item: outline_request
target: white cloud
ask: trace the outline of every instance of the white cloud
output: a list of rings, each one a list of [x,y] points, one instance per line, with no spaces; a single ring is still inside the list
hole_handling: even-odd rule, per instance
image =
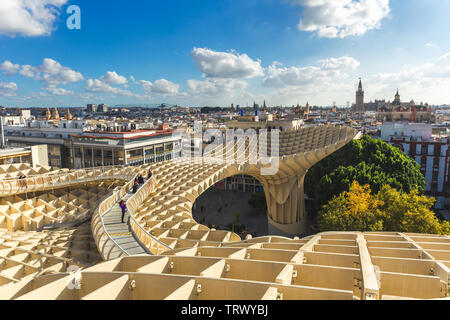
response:
[[[45,90],[55,95],[61,96],[62,95],[71,95],[75,92],[61,88],[57,88],[57,86],[63,85],[80,81],[84,79],[82,74],[70,68],[63,66],[58,62],[52,59],[45,58],[40,66],[22,65],[14,64],[6,59],[0,66],[0,70],[2,70],[8,75],[16,74],[18,70],[20,75],[43,82]]]
[[[38,68],[33,67],[33,66],[28,65],[24,65],[20,67],[20,71],[19,73],[23,76],[31,78],[35,78],[37,73],[39,72]]]
[[[189,90],[189,94],[194,95],[226,95],[232,94],[236,91],[245,89],[249,85],[246,81],[231,79],[206,79],[205,81],[193,80],[188,80],[187,82]]]
[[[95,95],[91,93],[82,93],[78,95],[79,98],[85,100],[91,100],[96,97],[95,96]]]
[[[0,34],[11,36],[21,35],[26,36],[36,36],[49,35],[54,29],[54,24],[59,14],[59,12],[62,6],[67,3],[67,0],[0,0]]]
[[[103,81],[109,84],[125,84],[128,82],[126,78],[126,77],[118,75],[116,72],[112,71],[108,71],[101,79]]]
[[[434,61],[420,65],[413,66],[409,65],[396,72],[384,73],[375,74],[368,78],[368,81],[371,86],[371,92],[375,95],[382,95],[387,96],[390,100],[397,88],[399,88],[402,96],[405,100],[413,99],[416,101],[421,101],[433,103],[441,103],[448,102],[450,98],[448,94],[448,87],[450,87],[450,52],[443,55]]]
[[[220,78],[243,79],[252,78],[265,75],[259,59],[256,61],[253,60],[245,54],[241,54],[233,52],[218,52],[205,48],[194,48],[191,55],[199,70],[204,73],[205,76],[209,78]]]
[[[0,71],[3,71],[4,75],[10,76],[16,74],[20,67],[18,64],[14,64],[8,60],[7,60],[0,64]]]
[[[357,89],[359,75],[351,70],[359,64],[343,58],[345,68],[336,70],[325,70],[334,66],[333,59],[329,59],[318,63],[318,66],[309,66],[301,68],[291,67],[284,67],[276,64],[269,68],[269,76],[265,80],[265,85],[276,89],[259,94],[257,100],[265,99],[269,102],[288,105],[305,104],[308,100],[311,104],[324,105],[331,105],[334,100],[339,105],[345,105],[347,101],[355,104],[355,93]],[[448,89],[450,85],[450,52],[430,62],[414,65],[404,65],[399,69],[388,72],[382,72],[375,74],[367,74],[363,76],[363,88],[365,92],[365,101],[368,102],[377,99],[393,100],[395,93],[399,88],[402,101],[409,101],[413,99],[416,103],[425,102],[435,104],[450,103],[450,97]]]
[[[303,6],[303,16],[299,24],[299,29],[303,31],[314,32],[318,37],[333,38],[344,38],[348,36],[360,36],[373,29],[377,29],[381,27],[381,21],[390,14],[389,0],[290,0],[291,4]]]
[[[179,90],[180,86],[179,85],[169,81],[165,79],[159,79],[161,80],[157,80],[153,83],[149,81],[143,80],[136,82],[144,88],[145,93],[149,95],[153,94],[160,95],[175,95],[179,94]]]
[[[101,80],[97,79],[88,79],[85,86],[85,90],[92,93],[101,93],[116,94],[128,97],[137,98],[145,98],[145,96],[142,96],[134,93],[128,90],[126,90],[114,87]]]
[[[59,88],[55,86],[49,86],[45,88],[45,90],[54,95],[59,96],[67,96],[74,95],[74,91],[70,90],[67,90],[63,88]]]
[[[320,60],[319,62],[321,65],[321,69],[324,70],[333,70],[352,69],[356,69],[360,66],[360,62],[355,59],[351,57],[345,56],[338,58],[332,58],[324,60]]]
[[[63,66],[55,60],[46,58],[38,69],[42,74],[39,80],[43,80],[47,85],[57,85],[64,84],[81,81],[83,78],[82,74],[67,67]]]
[[[88,79],[86,82],[85,89],[90,92],[103,93],[116,93],[116,91],[121,89],[115,88],[113,87],[99,79]]]
[[[275,62],[269,67],[268,71],[269,75],[263,80],[263,85],[269,87],[274,87],[301,86],[310,85],[316,83],[324,83],[338,79],[346,79],[349,75],[344,71],[353,70],[359,67],[360,62],[351,57],[344,56],[339,58],[332,58],[319,61],[320,67],[315,66],[297,67],[282,67],[279,62]]]
[[[7,97],[15,96],[18,89],[18,87],[16,83],[10,82],[8,83],[0,83],[0,96]]]

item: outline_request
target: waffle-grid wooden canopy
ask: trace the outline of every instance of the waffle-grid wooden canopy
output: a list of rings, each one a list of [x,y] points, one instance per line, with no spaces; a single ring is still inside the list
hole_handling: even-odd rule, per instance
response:
[[[48,172],[37,176],[25,186],[38,193],[28,205],[42,205],[36,197],[42,197],[53,209],[60,210],[57,204],[52,202],[65,196],[64,205],[69,199],[92,213],[90,246],[85,251],[95,243],[99,256],[84,254],[92,266],[82,265],[80,290],[72,287],[74,276],[66,272],[69,264],[76,261],[77,251],[61,249],[57,232],[49,243],[40,244],[45,236],[34,233],[35,223],[6,224],[4,241],[0,232],[0,244],[4,250],[0,250],[0,279],[4,279],[0,292],[0,299],[229,299],[244,300],[267,299],[441,299],[449,296],[450,237],[444,236],[390,233],[332,232],[301,238],[274,236],[242,239],[232,232],[213,230],[196,222],[192,216],[192,207],[196,198],[211,186],[225,178],[238,174],[249,174],[259,179],[264,186],[269,210],[269,223],[277,230],[290,234],[301,234],[304,229],[303,180],[308,168],[352,140],[356,134],[352,129],[336,127],[314,127],[280,134],[279,172],[269,176],[260,175],[262,163],[235,162],[215,163],[202,159],[182,159],[132,168],[112,168],[59,172],[56,186],[61,195],[55,200],[49,194]],[[112,235],[103,218],[127,194],[137,174],[146,174],[150,169],[153,175],[135,195],[128,199],[130,239],[144,248],[147,254],[132,257],[124,246]],[[15,204],[28,199],[30,192],[24,189],[23,181],[9,181],[9,188],[3,187],[7,209],[16,208]],[[248,144],[231,146],[232,152],[224,152],[224,158],[250,153]],[[43,264],[39,265],[32,250],[47,250],[50,270]],[[72,246],[68,234],[79,231],[60,230],[64,245]],[[63,266],[50,269],[59,262],[52,259],[59,253],[68,257]],[[85,193],[76,187],[81,184],[91,183]],[[74,189],[78,198],[91,202],[90,206],[83,206],[86,202],[74,200]],[[97,193],[104,195],[105,190],[111,191],[105,197],[93,197]],[[97,265],[93,260],[100,258],[106,261]],[[24,245],[29,250],[21,254]],[[80,247],[82,242],[73,240]]]

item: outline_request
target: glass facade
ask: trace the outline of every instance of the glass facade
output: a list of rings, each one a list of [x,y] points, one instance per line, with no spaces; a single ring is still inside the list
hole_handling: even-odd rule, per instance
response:
[[[101,166],[124,165],[130,166],[141,165],[148,163],[160,162],[164,161],[171,160],[173,155],[172,152],[181,148],[181,141],[172,141],[170,142],[160,143],[137,148],[126,149],[112,148],[104,145],[86,146],[74,146],[73,150],[74,158],[74,168],[87,168]],[[181,156],[181,149],[178,154]]]

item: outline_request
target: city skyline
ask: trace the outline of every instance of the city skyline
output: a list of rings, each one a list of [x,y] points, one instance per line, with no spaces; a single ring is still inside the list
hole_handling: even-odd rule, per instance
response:
[[[378,99],[392,100],[398,87],[404,101],[426,102],[437,105],[450,103],[450,95],[446,89],[450,84],[450,43],[445,30],[450,23],[445,16],[450,4],[436,1],[414,0],[407,3],[397,0],[327,1],[295,0],[230,2],[212,3],[201,0],[183,4],[175,1],[140,3],[139,11],[134,4],[60,0],[28,1],[34,5],[32,10],[21,1],[5,0],[0,5],[0,83],[0,105],[11,107],[81,107],[89,103],[105,103],[109,105],[167,103],[188,106],[214,106],[245,105],[266,100],[269,106],[307,104],[323,106],[353,104],[360,77],[363,81],[366,101]],[[70,15],[65,12],[69,5],[78,5],[81,11],[81,30],[69,30],[65,24]]]

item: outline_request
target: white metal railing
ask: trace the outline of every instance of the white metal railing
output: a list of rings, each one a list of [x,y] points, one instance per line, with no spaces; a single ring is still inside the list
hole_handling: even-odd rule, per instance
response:
[[[131,189],[134,183],[134,181],[137,175],[119,175],[115,178],[128,181],[128,183],[103,200],[95,210],[91,222],[91,227],[94,239],[96,243],[99,252],[104,260],[110,260],[129,255],[110,235],[105,226],[103,218]]]
[[[120,166],[110,166],[108,167],[98,167],[87,169],[80,169],[72,171],[51,173],[32,176],[24,179],[12,178],[0,180],[0,196],[6,196],[21,193],[25,193],[68,186],[82,182],[86,183],[95,181],[115,178],[116,176],[112,170],[117,169],[123,169],[126,167]],[[107,175],[108,172],[111,172],[111,175]]]
[[[130,226],[134,236],[140,243],[140,244],[146,248],[148,252],[154,255],[158,255],[168,250],[172,250],[172,248],[158,240],[158,239],[146,231],[143,226],[139,224],[134,215],[137,211],[139,207],[151,194],[155,190],[156,182],[154,176],[147,180],[144,184],[127,202],[127,206],[130,216]]]
[[[136,174],[121,174],[116,169],[128,169],[123,166],[108,166],[104,167],[97,167],[86,169],[80,169],[64,172],[58,172],[31,176],[24,179],[12,178],[0,180],[0,196],[6,196],[21,193],[25,193],[57,188],[61,188],[80,183],[87,183],[102,180],[117,179],[127,181],[125,185],[102,200],[92,215],[91,226],[94,238],[99,251],[103,259],[108,260],[128,255],[126,251],[112,238],[105,226],[103,218],[133,187],[134,181],[137,176]],[[143,246],[147,247],[147,251],[153,254],[157,254],[171,248],[167,246],[151,235],[137,222],[133,215],[137,210],[139,206],[151,193],[156,186],[153,178],[145,183],[127,202],[127,206],[130,213],[130,226],[135,237]]]

